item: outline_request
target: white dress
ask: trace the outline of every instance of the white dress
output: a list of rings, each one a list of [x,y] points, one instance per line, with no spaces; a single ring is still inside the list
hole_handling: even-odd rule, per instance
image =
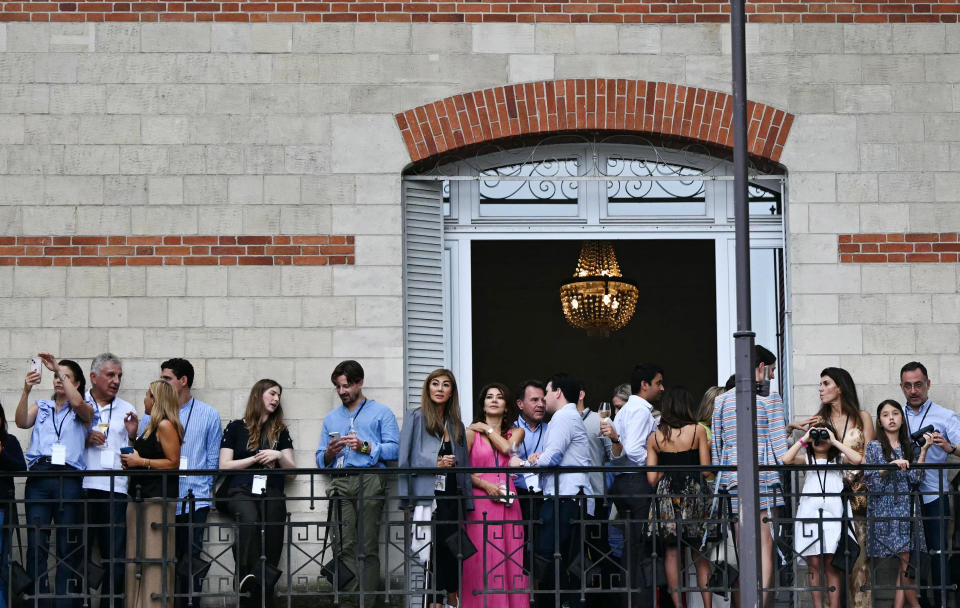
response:
[[[834,554],[839,540],[841,530],[842,502],[840,495],[843,488],[842,470],[807,470],[804,477],[802,495],[797,506],[794,539],[796,552],[802,556]],[[827,464],[827,459],[817,458],[811,464]]]

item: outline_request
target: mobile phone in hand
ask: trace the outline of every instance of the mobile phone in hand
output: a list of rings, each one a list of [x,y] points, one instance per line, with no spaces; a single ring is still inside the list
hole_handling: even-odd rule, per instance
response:
[[[42,370],[43,366],[41,360],[35,357],[30,359],[31,371],[42,375]]]
[[[124,446],[120,448],[120,453],[123,454],[132,454],[134,450],[135,449],[131,446]]]

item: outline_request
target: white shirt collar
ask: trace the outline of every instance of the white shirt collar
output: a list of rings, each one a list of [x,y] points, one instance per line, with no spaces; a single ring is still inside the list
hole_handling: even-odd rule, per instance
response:
[[[631,395],[628,399],[624,407],[628,407],[631,403],[635,404],[642,405],[652,412],[654,408],[653,409],[653,405],[643,398],[637,395]]]

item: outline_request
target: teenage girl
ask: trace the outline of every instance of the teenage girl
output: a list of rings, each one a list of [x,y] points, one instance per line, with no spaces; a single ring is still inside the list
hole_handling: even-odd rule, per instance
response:
[[[829,592],[829,604],[833,607],[839,606],[842,587],[842,573],[832,565],[832,559],[842,533],[847,533],[841,520],[845,506],[840,496],[843,489],[842,471],[837,468],[830,470],[808,470],[805,475],[802,492],[797,508],[794,539],[796,552],[805,558],[808,566],[808,582],[811,587],[822,587],[822,573],[826,574],[826,587],[834,589]],[[857,465],[863,461],[860,453],[837,439],[836,432],[830,422],[816,422],[808,429],[802,438],[789,448],[783,458],[784,464],[802,465],[807,464],[823,465],[844,463]],[[823,608],[822,591],[812,591],[814,608]],[[811,439],[811,433],[827,433],[827,438]]]
[[[927,452],[934,440],[931,434],[924,434],[925,441],[918,454],[911,442],[902,406],[894,400],[885,400],[877,408],[876,439],[866,446],[866,463],[876,465],[893,464],[899,468],[895,471],[874,469],[865,471],[865,480],[870,491],[867,514],[870,527],[868,557],[888,558],[894,556],[898,558],[898,579],[893,608],[903,608],[905,602],[912,608],[919,606],[915,582],[909,558],[911,550],[926,552],[924,534],[920,524],[911,520],[911,516],[919,511],[916,494],[923,472],[909,469],[911,462],[925,463]]]

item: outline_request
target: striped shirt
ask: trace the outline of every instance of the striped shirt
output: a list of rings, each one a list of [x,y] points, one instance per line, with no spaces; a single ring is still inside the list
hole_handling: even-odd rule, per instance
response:
[[[772,393],[767,397],[756,395],[757,437],[757,462],[762,465],[779,465],[787,449],[787,443],[784,407],[780,394]],[[736,411],[736,389],[732,388],[718,396],[715,400],[712,428],[713,440],[711,444],[712,462],[720,466],[737,466]],[[780,482],[778,471],[759,471],[759,485],[768,487]],[[723,487],[732,488],[738,485],[736,470],[720,472],[720,482]]]

